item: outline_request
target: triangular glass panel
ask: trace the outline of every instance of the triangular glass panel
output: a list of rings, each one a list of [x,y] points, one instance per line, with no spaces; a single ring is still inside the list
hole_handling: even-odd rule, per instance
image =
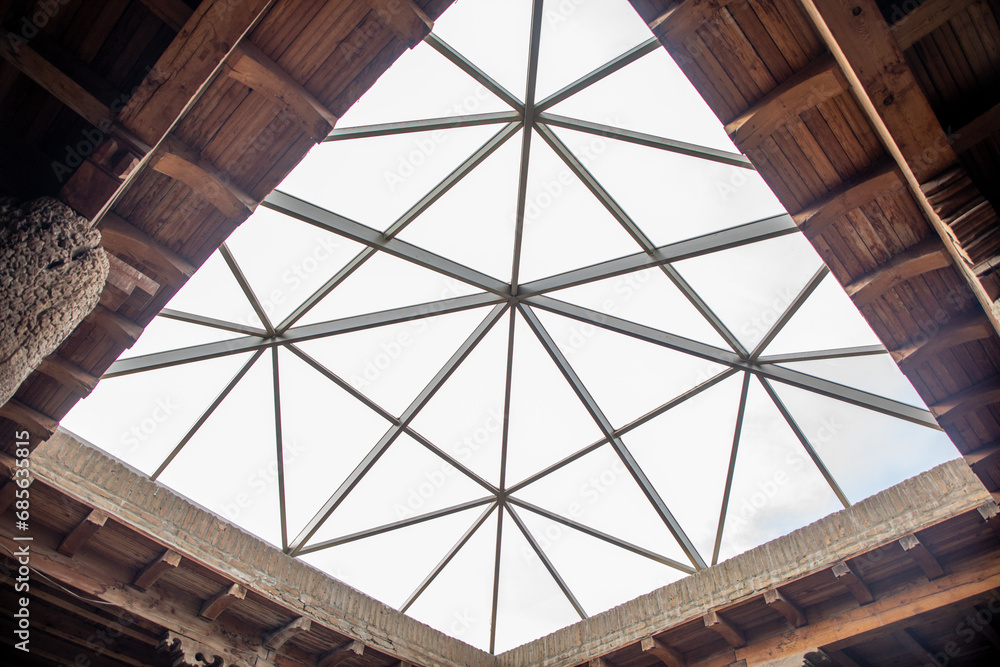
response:
[[[599,448],[515,492],[514,497],[687,565],[690,562],[624,464],[609,444]],[[629,521],[623,521],[621,517],[629,517]]]
[[[460,263],[505,281],[510,279],[513,246],[513,234],[516,211],[518,164],[520,157],[520,137],[513,137],[507,141],[425,211],[399,234],[399,238]]]
[[[340,580],[363,591],[390,606],[399,608],[488,506],[467,510],[418,524],[396,529],[373,536],[303,555],[302,560]]]
[[[663,499],[700,553],[707,559],[713,551],[741,393],[741,373],[722,381],[623,436],[624,441]]]
[[[565,356],[592,397],[614,427],[618,428],[658,407],[689,389],[724,370],[722,365],[629,336],[536,309],[539,318]]]
[[[645,56],[550,108],[548,113],[580,119],[624,129],[681,141],[739,154],[720,122],[664,48],[658,48]]]
[[[455,555],[406,612],[411,617],[453,637],[485,651],[490,650],[491,619],[497,532],[497,512],[495,508],[461,549]],[[481,515],[482,509],[469,514]],[[425,577],[430,574],[429,570],[422,573]],[[451,549],[455,544],[448,544]]]
[[[801,352],[819,351],[839,348],[882,344],[833,275],[829,273],[764,351],[764,356]],[[836,326],[830,326],[830,322],[837,322]]]
[[[382,252],[376,252],[302,317],[297,324],[304,325],[420,304],[476,293],[481,290],[450,277]]]
[[[531,533],[585,610],[592,615],[628,601],[686,576],[684,572],[581,532],[526,509],[515,508]],[[595,579],[595,573],[600,573],[599,580]]]
[[[390,427],[390,423],[339,387],[290,351],[281,348],[279,352],[279,372],[283,460],[286,494],[286,514],[289,534],[293,536],[318,512],[332,490],[339,486]]]
[[[843,508],[835,494],[758,381],[751,381],[719,558],[720,562],[806,525]]]
[[[413,429],[492,484],[499,484],[502,443],[506,366],[508,347],[508,317],[497,323],[418,414],[411,423]]]
[[[639,246],[538,134],[534,132],[531,143],[523,235],[520,262],[520,282],[525,282],[641,251]]]
[[[536,100],[540,100],[598,68],[651,37],[649,29],[627,1],[619,0],[590,3],[561,0],[545,0],[542,19]]]
[[[752,170],[556,127],[555,132],[585,164],[600,183],[657,247],[784,213],[784,209],[758,174]]]
[[[503,537],[501,547],[501,554],[495,653],[498,654],[578,621],[580,617],[548,571],[510,515],[505,512],[503,518]]]
[[[511,110],[507,105],[425,42],[421,42],[415,47],[404,52],[376,82],[338,121],[337,129],[377,124],[391,123]]]
[[[280,322],[363,249],[362,245],[261,206],[254,214],[237,229],[227,241],[227,246],[231,251],[269,319],[275,326]],[[259,261],[260,257],[268,257],[267,261]]]
[[[590,309],[724,349],[728,349],[727,344],[703,316],[659,268],[650,268],[632,273],[552,292],[548,296]]]
[[[494,126],[474,126],[322,143],[313,148],[279,186],[279,190],[367,226],[381,230],[387,228],[497,132]]]
[[[403,432],[390,445],[316,532],[308,543],[313,545],[332,539],[381,526],[489,496],[491,492],[469,478]],[[326,487],[327,498],[339,487],[332,485]]]
[[[331,336],[298,344],[299,348],[395,416],[399,416],[434,377],[488,313],[487,309],[480,308]]]
[[[251,356],[247,353],[153,370],[102,380],[89,396],[77,403],[62,421],[62,425],[112,455],[150,475],[225,387]],[[118,415],[115,420],[107,415]]]
[[[528,476],[600,439],[602,434],[595,422],[524,320],[518,315],[516,319],[512,370],[506,480],[509,485]]]
[[[433,32],[519,99],[523,99],[527,72],[532,0],[463,0],[454,4],[435,21]]]
[[[822,264],[807,240],[800,233],[783,236],[677,262],[674,267],[739,340],[751,350],[761,341],[796,298]]]
[[[164,308],[262,329],[264,327],[220,252],[216,250],[167,304]]]
[[[221,329],[191,323],[158,316],[153,319],[145,328],[137,341],[120,355],[118,359],[127,359],[177,349],[238,338],[246,335]]]
[[[919,407],[926,406],[910,382],[902,373],[888,353],[879,355],[838,358],[779,364],[780,366],[898,401]]]
[[[957,449],[944,432],[773,381],[772,386],[850,500],[856,502],[960,455]],[[808,463],[803,451],[799,458]]]
[[[270,354],[263,354],[243,378],[164,470],[159,481],[241,527],[276,546],[281,546],[278,470],[275,432],[273,380]]]

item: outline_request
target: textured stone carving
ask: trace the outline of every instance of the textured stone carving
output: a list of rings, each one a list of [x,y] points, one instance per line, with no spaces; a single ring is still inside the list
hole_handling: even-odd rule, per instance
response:
[[[45,357],[52,353],[98,303],[109,269],[108,259],[100,245],[100,232],[91,228],[88,221],[54,198],[44,197],[19,206],[10,199],[0,199],[0,300],[3,306],[0,316],[0,406],[8,401],[23,381]]]
[[[172,667],[250,667],[246,661],[232,656],[225,650],[210,646],[173,631],[169,631],[162,637],[159,650],[168,653],[171,660]]]

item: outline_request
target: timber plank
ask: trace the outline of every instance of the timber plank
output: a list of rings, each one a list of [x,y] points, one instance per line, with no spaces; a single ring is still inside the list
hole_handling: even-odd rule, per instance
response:
[[[784,54],[778,46],[771,34],[767,29],[757,11],[750,2],[734,2],[727,6],[728,10],[740,31],[745,35],[748,42],[757,53],[762,63],[766,68],[775,84],[779,84],[793,74],[795,70],[787,61]]]
[[[792,72],[797,71],[806,65],[817,53],[808,53],[806,49],[795,34],[791,31],[781,14],[771,0],[749,0],[748,5],[756,15],[762,26],[766,30],[775,46],[779,51],[786,64]],[[770,58],[765,60],[770,63]]]

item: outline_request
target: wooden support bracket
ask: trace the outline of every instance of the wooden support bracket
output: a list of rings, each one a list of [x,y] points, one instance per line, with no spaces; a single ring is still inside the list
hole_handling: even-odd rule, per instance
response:
[[[858,307],[868,303],[898,284],[928,272],[949,267],[952,263],[950,254],[936,233],[928,237],[889,260],[870,273],[845,286],[845,290]]]
[[[150,164],[154,170],[183,183],[203,197],[230,219],[241,221],[245,220],[257,206],[257,202],[234,183],[229,175],[223,172],[209,162],[194,150],[173,136],[167,136],[161,143],[156,155],[152,157]]]
[[[899,543],[908,556],[921,568],[928,580],[933,580],[943,576],[945,572],[939,562],[915,534],[910,534],[905,536],[899,540]]]
[[[227,62],[226,72],[228,76],[261,93],[266,95],[295,114],[304,133],[316,141],[327,136],[336,124],[338,118],[288,73],[251,42],[243,39]],[[401,4],[402,0],[395,0]]]
[[[420,7],[412,0],[364,0],[368,5],[376,12],[381,20],[396,36],[403,44],[412,49],[424,39],[431,31],[433,27],[433,22]]]
[[[642,639],[640,643],[642,652],[652,655],[658,659],[668,667],[686,667],[686,662],[682,653],[658,640],[654,637],[650,636]]]
[[[796,121],[801,113],[848,90],[849,85],[836,62],[831,56],[825,55],[818,58],[778,86],[725,126],[726,131],[739,148],[745,152],[755,147],[780,128]]]
[[[277,651],[286,643],[296,635],[305,632],[309,632],[311,628],[311,620],[305,617],[298,617],[287,623],[264,634],[262,643],[267,647]]]
[[[99,378],[85,371],[75,364],[53,353],[42,360],[35,370],[59,382],[79,396],[83,397],[89,395],[98,382]]]
[[[102,245],[112,253],[131,259],[134,264],[148,266],[164,276],[165,282],[177,284],[186,281],[197,269],[185,259],[164,246],[147,234],[113,212],[108,212],[102,218],[98,226],[102,236]]]
[[[58,427],[57,420],[13,398],[0,407],[0,417],[5,417],[24,427],[34,435],[43,439],[48,439]]]
[[[881,161],[859,174],[852,180],[791,216],[803,233],[811,240],[820,235],[829,225],[842,218],[849,212],[873,200],[876,196],[904,189],[905,185],[902,175],[894,163],[887,161]]]
[[[716,13],[722,10],[729,4],[731,0],[684,0],[676,3],[648,24],[650,29],[657,37],[662,42],[675,45],[689,39]]]
[[[61,554],[72,557],[104,526],[109,516],[106,512],[94,508],[62,541],[56,550]]]
[[[717,611],[711,610],[703,618],[705,626],[715,631],[733,648],[739,648],[745,646],[747,642],[745,634],[743,630],[721,615]]]
[[[968,453],[964,457],[970,467],[987,489],[992,492],[1000,490],[1000,478],[994,475],[994,471],[1000,471],[1000,443],[995,442]]]
[[[804,611],[789,599],[777,588],[772,588],[764,592],[764,600],[767,605],[779,613],[794,627],[803,627],[808,623]]]
[[[199,617],[208,620],[216,620],[220,614],[226,610],[238,601],[245,599],[247,590],[237,583],[233,584],[204,602],[199,612]]]
[[[168,549],[162,554],[144,567],[136,576],[133,581],[132,585],[140,590],[145,591],[149,589],[162,575],[169,571],[178,567],[182,559],[180,554]]]
[[[966,9],[979,0],[927,0],[891,25],[890,29],[898,44],[900,49],[904,51],[925,37],[959,13]]]
[[[841,561],[832,567],[832,572],[836,579],[842,583],[855,598],[859,604],[863,606],[872,603],[875,599],[867,585],[859,575],[853,566],[847,561]]]
[[[132,346],[142,333],[144,328],[125,317],[99,304],[95,309],[85,317],[85,321],[99,328],[117,342],[127,348]]]
[[[316,667],[335,667],[351,657],[363,655],[365,647],[364,643],[358,640],[354,640],[337,648],[322,654],[317,661]]]
[[[977,340],[989,338],[994,335],[994,329],[982,312],[977,309],[967,314],[954,319],[943,324],[938,328],[890,352],[894,361],[904,369],[930,356],[959,345]]]
[[[969,412],[1000,401],[1000,377],[992,377],[927,407],[939,421],[952,420]]]

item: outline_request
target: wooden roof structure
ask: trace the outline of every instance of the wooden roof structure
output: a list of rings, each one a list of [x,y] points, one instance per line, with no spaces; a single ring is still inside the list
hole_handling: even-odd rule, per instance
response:
[[[1000,297],[997,174],[1000,168],[1000,7],[995,0],[926,0],[922,4],[867,0],[631,0],[635,7],[798,223],[988,490],[1000,490],[1000,327],[994,303]],[[99,307],[0,409],[3,448],[13,456],[17,432],[27,427],[36,443],[54,433],[60,420],[216,248],[404,50],[420,42],[448,0],[202,0],[120,0],[104,3],[7,0],[0,3],[0,89],[4,98],[0,190],[21,197],[55,194],[100,226],[113,268]],[[980,515],[965,509],[891,556],[884,571],[839,567],[849,594],[828,584],[836,565],[819,565],[785,592],[749,596],[709,625],[631,617],[614,623],[633,628],[650,622],[648,635],[574,652],[540,641],[496,659],[503,664],[611,664],[618,665],[763,663],[770,649],[741,651],[740,640],[784,636],[804,607],[807,622],[864,609],[865,586],[877,605],[909,586],[951,586],[956,596],[966,588],[953,574],[995,566],[996,546]],[[852,644],[829,664],[917,664],[944,650],[969,604],[982,606],[999,581],[990,586]],[[489,656],[436,655],[423,648],[350,655],[329,652],[367,638],[365,620],[356,625],[326,627],[314,644],[304,638],[285,664],[395,664],[493,664]],[[46,482],[52,508],[40,520],[53,551],[74,533],[83,554],[86,533],[111,523],[126,534],[137,523],[82,501],[77,488],[60,499],[62,479]],[[280,629],[295,619],[237,591],[189,553],[183,561],[204,579],[179,595],[204,598],[209,612],[251,599],[253,612],[223,632],[202,619],[201,632],[258,634],[258,625]],[[59,649],[38,665],[71,659],[89,631],[107,623],[108,612],[42,584],[50,618],[70,612],[74,626],[51,640]],[[146,650],[155,624],[142,622],[95,664],[148,664],[125,649]],[[101,553],[120,549],[122,571],[164,557],[158,546],[122,536]],[[977,631],[975,650],[954,657],[950,664],[977,664],[1000,651],[995,633]],[[142,605],[132,588],[99,585],[129,593],[111,605]],[[930,577],[935,558],[948,576]],[[170,598],[171,588],[151,587],[158,595]]]

